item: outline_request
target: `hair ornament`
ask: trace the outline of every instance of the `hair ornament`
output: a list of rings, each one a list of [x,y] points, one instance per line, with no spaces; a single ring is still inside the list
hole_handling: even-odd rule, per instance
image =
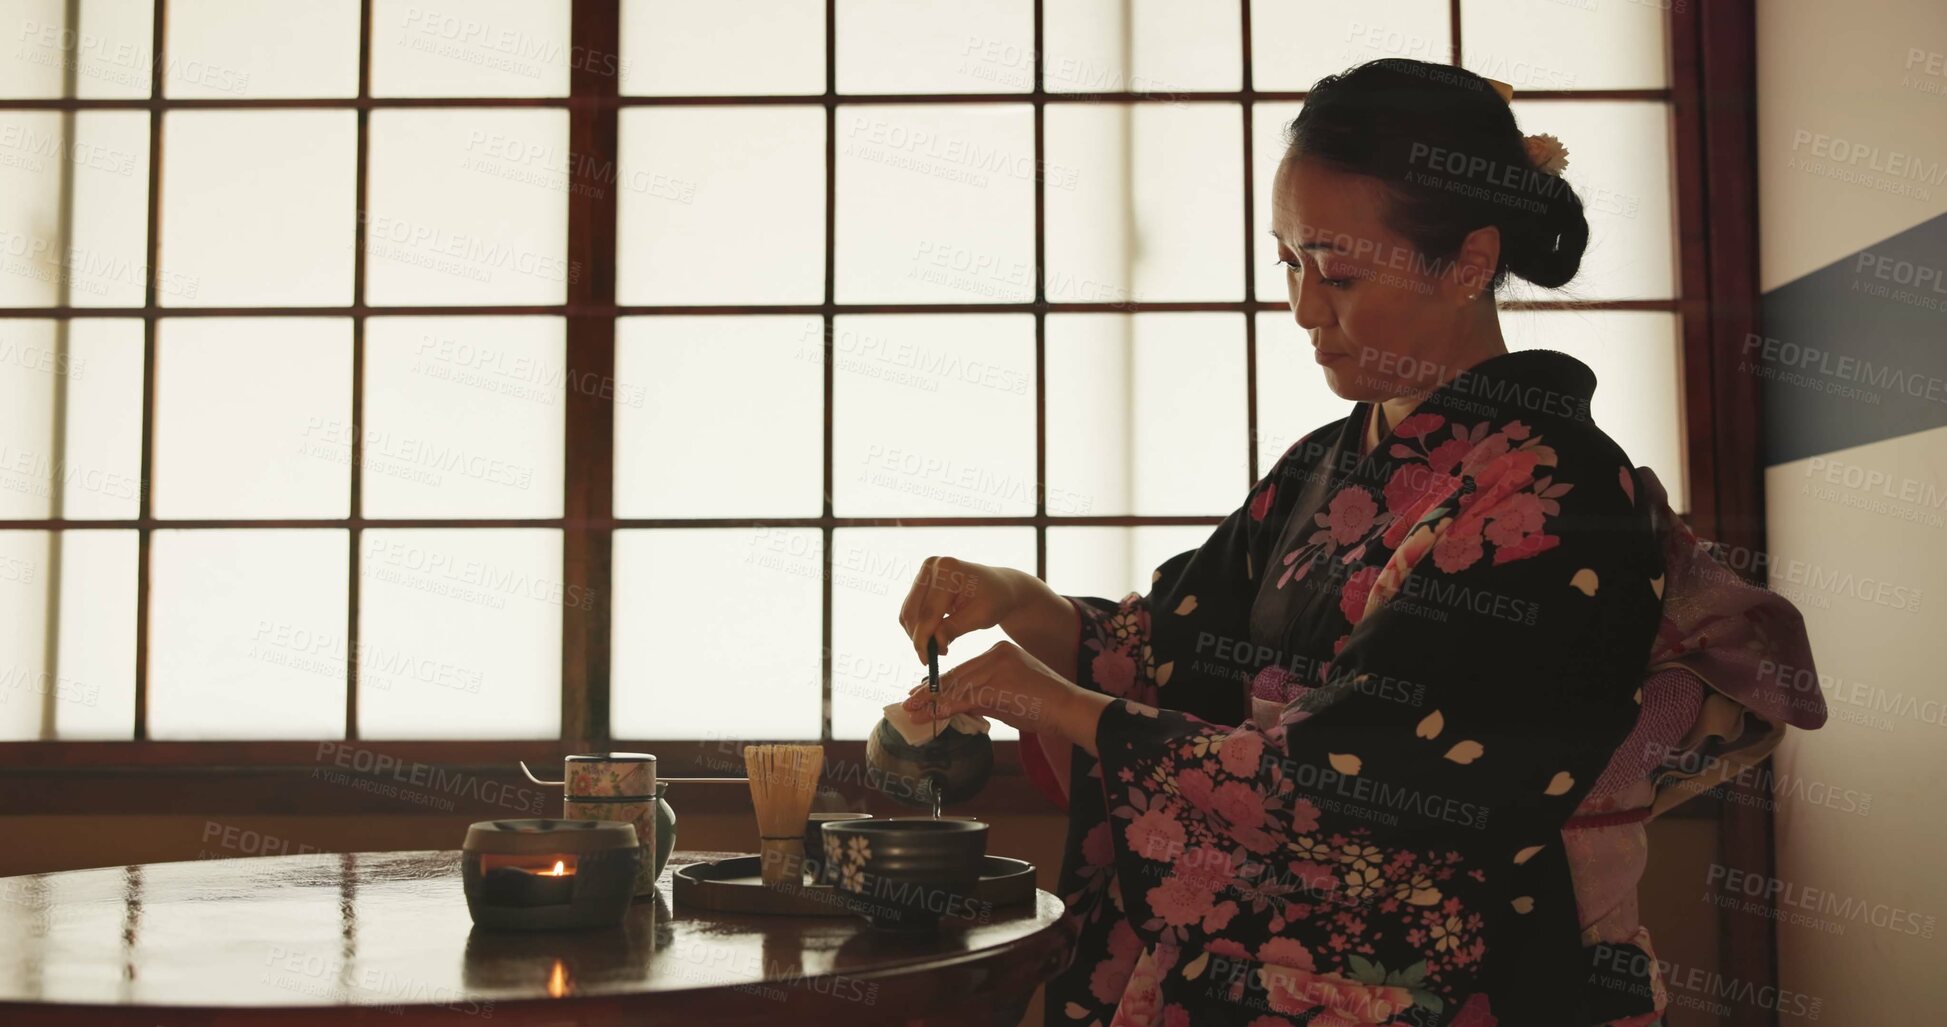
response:
[[[1530,164],[1544,173],[1559,176],[1568,165],[1568,151],[1558,138],[1550,134],[1524,135],[1523,144]],[[1483,80],[1489,84],[1504,102],[1511,104],[1514,93],[1512,84],[1483,76]]]
[[[1560,176],[1568,164],[1568,151],[1558,138],[1550,134],[1525,135],[1523,142],[1529,162],[1539,170],[1549,175]]]

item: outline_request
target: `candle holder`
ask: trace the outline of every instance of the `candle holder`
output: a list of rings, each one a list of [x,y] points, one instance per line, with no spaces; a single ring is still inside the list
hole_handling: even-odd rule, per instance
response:
[[[623,920],[632,901],[641,848],[633,824],[610,821],[529,819],[477,822],[470,826],[462,851],[463,886],[472,921],[482,928],[512,930],[551,930],[613,926]]]

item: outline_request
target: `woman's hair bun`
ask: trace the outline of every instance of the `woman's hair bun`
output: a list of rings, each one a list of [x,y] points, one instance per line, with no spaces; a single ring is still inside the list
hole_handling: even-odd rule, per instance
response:
[[[1558,288],[1570,282],[1577,274],[1588,240],[1588,225],[1581,200],[1564,180],[1559,193],[1547,208],[1532,219],[1526,230],[1512,235],[1504,228],[1502,262],[1508,271],[1536,285],[1548,288]]]
[[[1501,230],[1501,257],[1490,285],[1498,287],[1508,272],[1541,287],[1560,288],[1576,277],[1589,237],[1584,204],[1566,179],[1534,166],[1512,110],[1486,79],[1462,67],[1386,57],[1320,79],[1308,93],[1298,117],[1286,128],[1287,158],[1315,159],[1341,171],[1372,177],[1384,183],[1391,200],[1385,220],[1431,261],[1454,257],[1468,233],[1490,224]]]

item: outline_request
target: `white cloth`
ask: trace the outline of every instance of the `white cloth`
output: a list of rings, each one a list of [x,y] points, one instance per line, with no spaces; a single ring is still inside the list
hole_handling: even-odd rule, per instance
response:
[[[909,745],[918,746],[925,745],[933,740],[935,733],[933,721],[918,720],[905,709],[902,701],[884,706],[884,717]],[[991,724],[985,717],[960,712],[939,725],[939,732],[944,733],[949,729],[968,734],[988,734]]]

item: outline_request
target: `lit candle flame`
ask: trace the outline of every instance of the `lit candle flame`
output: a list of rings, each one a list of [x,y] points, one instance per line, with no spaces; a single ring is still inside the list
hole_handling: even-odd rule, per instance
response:
[[[561,998],[568,994],[570,987],[565,965],[561,960],[555,959],[547,985],[548,994],[553,998]]]
[[[548,876],[553,876],[558,877],[565,876],[565,861],[561,860],[557,860],[551,870],[544,872]],[[557,969],[559,968],[559,964],[557,964]]]

